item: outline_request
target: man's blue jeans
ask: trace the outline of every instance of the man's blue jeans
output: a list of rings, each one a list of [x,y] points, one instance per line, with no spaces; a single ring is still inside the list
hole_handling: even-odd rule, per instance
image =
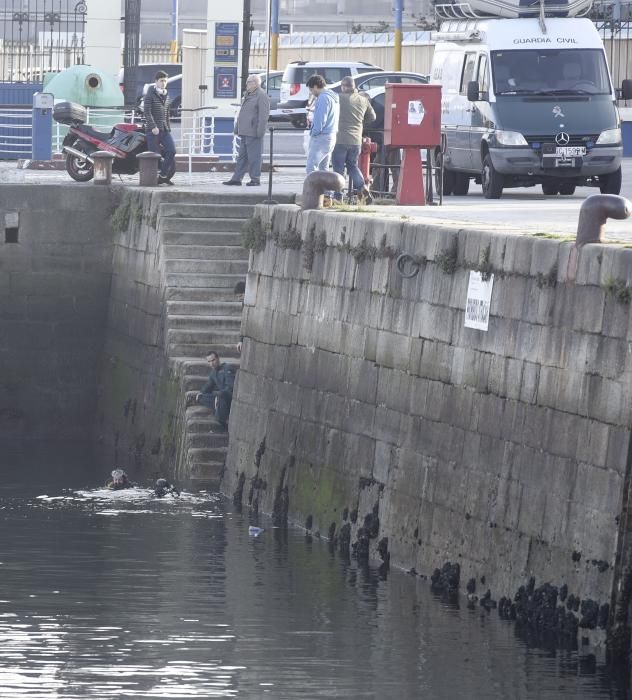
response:
[[[333,151],[332,158],[333,170],[341,175],[344,175],[344,170],[346,165],[348,174],[352,181],[353,189],[360,192],[365,186],[365,181],[361,172],[358,166],[358,160],[360,152],[360,146],[354,145],[336,144]]]
[[[163,156],[159,173],[161,177],[167,177],[171,170],[176,153],[176,149],[174,141],[170,132],[165,130],[160,130],[158,135],[154,135],[150,130],[146,133],[148,149],[156,153],[162,154]],[[161,152],[161,144],[164,150]]]
[[[307,157],[306,170],[306,174],[319,170],[324,171],[328,170],[331,153],[334,148],[336,133],[330,134],[320,134],[316,136],[310,136],[309,148]]]

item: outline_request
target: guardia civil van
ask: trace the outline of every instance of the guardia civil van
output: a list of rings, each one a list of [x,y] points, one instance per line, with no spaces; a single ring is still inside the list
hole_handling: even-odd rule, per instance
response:
[[[437,33],[430,82],[442,84],[442,145],[434,157],[444,165],[443,194],[467,194],[471,179],[481,183],[485,198],[500,199],[504,188],[540,185],[546,195],[571,195],[577,186],[596,186],[603,193],[619,194],[621,185],[622,136],[615,94],[602,41],[594,25],[589,19],[573,17],[553,18],[520,17],[513,19],[456,19],[443,22]],[[632,98],[632,81],[624,80],[622,90],[624,99]]]

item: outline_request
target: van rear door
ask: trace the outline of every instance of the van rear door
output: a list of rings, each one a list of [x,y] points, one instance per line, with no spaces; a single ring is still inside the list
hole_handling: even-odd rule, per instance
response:
[[[481,147],[481,142],[490,127],[489,91],[490,84],[488,58],[487,54],[481,52],[477,59],[475,75],[472,79],[478,81],[479,95],[479,101],[470,103],[471,109],[470,152],[472,168],[477,171],[482,170]]]
[[[459,91],[454,107],[457,120],[457,126],[454,138],[455,153],[456,159],[453,155],[453,164],[461,170],[471,170],[473,166],[471,147],[474,107],[474,103],[469,102],[467,98],[467,86],[469,82],[475,79],[477,64],[477,53],[473,51],[468,51],[464,54]]]

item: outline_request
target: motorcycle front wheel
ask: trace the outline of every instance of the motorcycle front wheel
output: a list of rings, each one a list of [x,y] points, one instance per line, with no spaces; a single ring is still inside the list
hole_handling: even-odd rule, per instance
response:
[[[72,154],[66,154],[66,169],[68,173],[75,181],[82,182],[86,182],[92,179],[94,174],[93,164],[84,158],[81,158]],[[74,147],[78,150],[82,150],[75,144]]]

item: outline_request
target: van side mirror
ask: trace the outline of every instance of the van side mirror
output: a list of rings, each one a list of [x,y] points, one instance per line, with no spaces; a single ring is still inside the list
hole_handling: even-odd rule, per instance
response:
[[[469,102],[474,102],[479,100],[479,85],[477,81],[469,81],[467,84],[467,98]]]
[[[621,95],[621,99],[628,100],[632,99],[632,80],[628,79],[624,79],[622,82]]]

